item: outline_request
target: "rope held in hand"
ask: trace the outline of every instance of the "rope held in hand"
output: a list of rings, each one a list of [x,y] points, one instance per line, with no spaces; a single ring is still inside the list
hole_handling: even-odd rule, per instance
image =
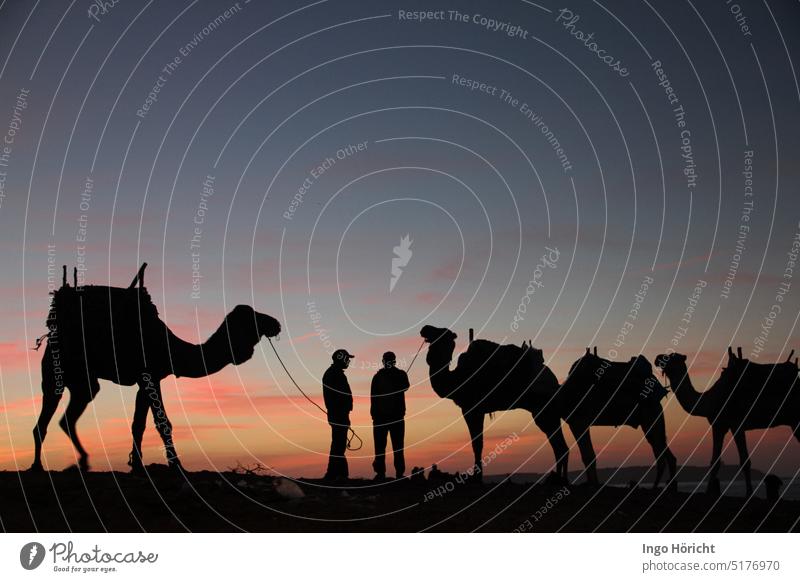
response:
[[[327,416],[327,411],[311,398],[308,395],[299,385],[295,380],[287,368],[277,351],[273,343],[271,338],[267,338],[279,362],[291,381],[301,394],[312,404]],[[363,446],[363,441],[351,427],[348,427],[348,431],[347,450],[354,451],[360,450]],[[352,443],[355,438],[359,443],[357,447],[353,447]]]

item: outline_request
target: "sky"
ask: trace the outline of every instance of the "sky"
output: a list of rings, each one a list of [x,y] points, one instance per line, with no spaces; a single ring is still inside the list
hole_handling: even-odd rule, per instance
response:
[[[5,2],[0,3],[0,193],[0,426],[0,470],[28,466],[33,458],[31,431],[41,404],[39,354],[30,349],[44,329],[54,268],[79,266],[83,282],[126,287],[142,262],[148,262],[146,283],[163,319],[180,337],[200,343],[215,330],[232,307],[243,302],[282,321],[283,331],[275,346],[299,384],[321,402],[321,377],[339,346],[357,355],[347,373],[356,399],[352,421],[365,447],[348,455],[353,475],[371,475],[370,379],[387,349],[407,368],[420,345],[419,329],[427,323],[455,330],[461,352],[473,327],[478,338],[517,344],[530,339],[560,380],[588,345],[616,360],[674,350],[686,354],[696,388],[711,386],[733,345],[759,363],[784,360],[797,343],[800,284],[793,281],[800,217],[798,173],[800,94],[795,65],[800,49],[800,5],[796,2],[526,2],[225,2]],[[184,465],[198,469],[262,463],[278,474],[320,476],[325,468],[330,432],[323,416],[296,392],[265,340],[250,361],[202,380],[166,378],[162,387]],[[467,431],[456,405],[432,393],[422,350],[409,372],[406,463],[458,471],[472,463]],[[106,383],[78,426],[96,468],[126,469],[135,389]],[[528,413],[517,409],[486,420],[487,450],[511,436],[519,438],[485,469],[490,473],[548,471],[553,455]],[[671,394],[663,401],[671,447],[681,463],[706,464],[711,452],[707,422],[687,416]],[[786,426],[748,435],[755,468],[790,476],[798,472],[799,445]],[[592,431],[600,466],[648,465],[653,457],[639,430],[610,427]],[[45,447],[46,465],[57,470],[74,462],[72,446],[53,421]],[[164,462],[152,424],[145,436],[145,462]],[[723,460],[736,462],[732,443]],[[570,468],[581,468],[574,447]]]

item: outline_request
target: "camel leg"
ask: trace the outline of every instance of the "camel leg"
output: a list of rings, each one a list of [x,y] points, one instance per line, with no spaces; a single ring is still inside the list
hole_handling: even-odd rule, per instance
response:
[[[709,493],[717,493],[719,489],[719,483],[717,477],[720,466],[720,459],[725,436],[727,430],[720,426],[712,424],[712,434],[713,442],[712,455],[709,474],[709,481],[707,491]]]
[[[590,485],[598,485],[599,481],[597,476],[596,463],[596,457],[590,437],[589,426],[583,426],[569,425],[577,442],[585,468],[587,476],[587,480]]]
[[[563,434],[560,418],[545,420],[538,418],[534,414],[534,419],[538,427],[546,434],[555,456],[556,468],[556,474],[564,483],[568,483],[568,463],[569,449]]]
[[[49,423],[55,413],[62,396],[64,388],[63,383],[57,383],[54,365],[55,361],[49,343],[43,355],[41,366],[42,378],[41,385],[43,397],[42,408],[36,425],[33,430],[35,453],[34,461],[30,469],[34,471],[41,471],[43,467],[41,461],[41,451],[43,442],[46,436]]]
[[[745,432],[743,429],[734,432],[734,439],[740,458],[740,467],[743,472],[745,477],[747,498],[753,496],[753,490],[751,478],[751,465],[747,445]]]
[[[79,455],[78,464],[79,469],[85,471],[89,470],[88,459],[88,454],[82,445],[77,435],[76,424],[88,405],[94,398],[99,390],[99,384],[96,378],[90,378],[87,386],[76,389],[72,389],[69,403],[65,412],[59,422],[59,426],[65,432],[72,442]]]
[[[483,440],[484,416],[483,412],[472,411],[463,413],[470,433],[475,460],[474,469],[475,480],[482,481],[482,460]]]
[[[144,466],[142,460],[142,442],[143,436],[146,426],[147,414],[150,407],[150,398],[144,385],[141,382],[136,397],[135,409],[131,428],[133,440],[133,447],[129,457],[129,464],[133,473],[140,473],[144,471]]]
[[[667,446],[666,430],[663,412],[659,410],[656,416],[645,431],[645,436],[653,451],[656,464],[656,477],[653,485],[653,489],[657,488],[661,480],[665,464],[668,468],[670,478],[669,487],[673,488],[677,487],[674,481],[677,466],[676,459]]]
[[[33,430],[33,434],[35,449],[35,457],[32,465],[30,469],[33,471],[40,471],[44,469],[41,462],[41,455],[42,445],[47,433],[47,428],[52,418],[55,413],[62,396],[63,392],[54,392],[44,387],[45,382],[43,380],[43,398],[42,409],[36,425]]]
[[[181,469],[181,464],[175,450],[172,434],[172,425],[168,417],[164,406],[162,392],[160,386],[160,381],[147,375],[145,377],[145,385],[144,390],[150,402],[150,406],[155,424],[163,443],[168,464],[172,468]]]

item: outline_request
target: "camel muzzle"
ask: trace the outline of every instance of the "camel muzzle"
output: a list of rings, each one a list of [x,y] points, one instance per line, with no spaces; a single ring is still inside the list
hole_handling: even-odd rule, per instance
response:
[[[259,337],[264,336],[269,338],[278,336],[281,331],[281,325],[279,321],[265,314],[260,313],[256,313],[257,330]]]

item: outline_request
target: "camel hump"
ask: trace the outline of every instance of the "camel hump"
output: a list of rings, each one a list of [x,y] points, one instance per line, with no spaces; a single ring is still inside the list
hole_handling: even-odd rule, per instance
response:
[[[107,325],[113,320],[115,326],[135,328],[158,319],[158,311],[147,290],[142,287],[130,288],[90,285],[77,288],[66,286],[54,291],[48,321],[55,319],[60,323],[82,318],[84,326]]]
[[[769,363],[754,363],[748,359],[737,360],[736,364],[724,369],[720,379],[727,379],[733,385],[750,386],[757,391],[767,390],[767,386],[784,388],[783,393],[798,382],[798,366],[793,362]]]
[[[511,344],[503,345],[488,340],[478,339],[469,344],[467,351],[459,357],[459,367],[464,362],[464,367],[477,368],[490,364],[493,370],[502,368],[510,370],[520,366],[538,370],[544,362],[542,351],[529,346],[519,346]]]
[[[162,338],[165,343],[164,325],[158,317],[158,312],[147,290],[139,287],[132,289],[104,286],[86,285],[81,287],[65,286],[53,292],[47,323],[49,341],[57,340],[64,360],[71,362],[88,362],[93,366],[108,366],[106,378],[128,385],[133,382],[127,374],[141,365],[145,352],[155,348],[152,344],[144,345],[143,338],[148,337]],[[127,354],[124,363],[120,359],[120,354]]]
[[[641,355],[634,357],[627,361],[615,362],[589,354],[582,357],[573,364],[566,385],[578,391],[591,390],[599,400],[605,402],[626,403],[631,406],[642,400],[661,400],[666,394],[666,390],[654,376],[652,365],[648,359]]]
[[[640,354],[636,357],[632,357],[630,361],[631,371],[632,375],[648,377],[653,375],[653,368],[651,362],[644,356]]]

